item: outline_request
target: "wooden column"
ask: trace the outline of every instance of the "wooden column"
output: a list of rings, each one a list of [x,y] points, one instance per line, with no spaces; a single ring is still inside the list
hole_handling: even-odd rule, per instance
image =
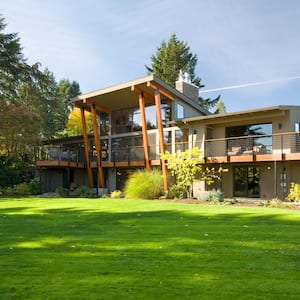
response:
[[[156,114],[158,130],[159,137],[159,141],[160,153],[165,153],[165,148],[164,137],[162,120],[161,109],[161,104],[160,91],[161,90],[157,89],[155,91],[155,100]],[[166,165],[164,160],[161,160],[164,188],[165,191],[168,191],[168,185],[167,170]]]
[[[144,96],[142,91],[140,94],[139,92],[139,104],[141,115],[142,128],[143,140],[144,153],[146,169],[149,171],[151,170],[150,162],[149,147],[149,142],[147,129],[146,116],[145,111]]]
[[[85,111],[83,107],[80,108],[81,112],[81,116],[83,135],[85,152],[85,156],[87,169],[88,175],[89,187],[93,188],[94,187],[94,183],[92,170],[91,165],[89,153],[90,151],[88,138],[86,122],[85,115]]]
[[[93,122],[94,138],[95,145],[96,149],[97,159],[97,166],[98,174],[99,186],[102,188],[106,187],[105,186],[104,174],[102,166],[101,156],[101,152],[100,135],[98,129],[98,125],[96,111],[95,104],[92,104],[91,107],[92,118]]]

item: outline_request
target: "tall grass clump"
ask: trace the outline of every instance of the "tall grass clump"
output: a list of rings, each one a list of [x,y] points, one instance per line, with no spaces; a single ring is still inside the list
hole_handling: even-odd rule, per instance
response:
[[[163,178],[160,170],[156,169],[151,171],[143,170],[139,170],[131,174],[128,179],[125,185],[125,189],[124,190],[126,198],[152,199],[159,198],[163,191]]]

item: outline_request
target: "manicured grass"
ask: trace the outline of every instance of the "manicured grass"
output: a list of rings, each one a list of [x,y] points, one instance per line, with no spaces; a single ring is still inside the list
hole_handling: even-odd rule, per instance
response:
[[[184,204],[169,202],[116,199],[53,199],[39,198],[5,199],[1,198],[0,206],[0,299],[255,299],[300,299],[300,211],[265,208]]]

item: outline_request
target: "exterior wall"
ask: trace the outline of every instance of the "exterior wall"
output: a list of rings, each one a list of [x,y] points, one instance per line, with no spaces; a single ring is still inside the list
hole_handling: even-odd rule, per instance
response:
[[[202,192],[206,190],[205,187],[205,182],[203,181],[198,181],[200,182],[195,182],[193,185],[193,195],[194,197],[198,197]]]
[[[293,108],[290,112],[290,131],[295,131],[295,123],[300,123],[300,108],[296,107],[298,108]]]
[[[114,168],[109,168],[107,174],[107,184],[108,192],[111,192],[116,190],[116,169]]]
[[[259,165],[260,169],[260,197],[264,199],[271,199],[275,197],[274,184],[274,163],[270,162],[270,163],[261,164]]]
[[[77,186],[85,185],[87,186],[88,184],[87,171],[84,169],[74,169],[74,184],[75,182]]]
[[[267,199],[278,198],[284,200],[289,192],[289,187],[291,182],[300,183],[300,162],[265,162],[263,163],[256,163],[254,164],[260,168],[260,199]],[[225,165],[225,163],[222,167],[227,169],[228,171],[222,174],[221,187],[222,192],[224,193],[225,197],[234,197],[233,184],[233,172],[234,164]],[[194,189],[194,195],[197,197],[199,190]],[[209,190],[216,187],[212,186],[207,188]],[[244,166],[253,166],[251,165],[245,164]]]
[[[225,169],[227,169],[227,172],[225,172],[222,174],[221,181],[221,188],[223,192],[226,197],[233,197],[233,170],[232,165],[223,165],[222,167]]]
[[[204,128],[203,124],[192,123],[182,126],[179,127],[184,128],[188,128],[189,130],[189,147],[191,148],[195,146],[197,146],[200,150],[204,152],[205,130],[205,126]]]
[[[63,182],[63,170],[57,169],[49,169],[45,170],[41,169],[39,173],[39,174],[36,175],[37,178],[40,178],[41,182],[41,190],[43,193],[46,192],[55,192],[56,188],[62,186]]]
[[[208,149],[206,149],[208,157],[209,156],[223,156],[227,149],[225,148],[227,147],[226,142],[225,140],[219,140],[215,146],[213,148],[211,147],[209,141],[206,145]],[[220,139],[225,137],[225,127],[220,125],[216,125],[214,126],[210,126],[213,135],[213,139]]]
[[[187,103],[181,100],[177,99],[176,98],[173,104],[173,110],[172,108],[173,113],[172,118],[173,120],[177,120],[177,104],[178,104],[184,107],[184,118],[188,118],[200,116],[202,115],[198,110]]]
[[[289,185],[292,182],[300,184],[300,162],[293,162],[292,164],[291,162],[290,173],[290,180]]]

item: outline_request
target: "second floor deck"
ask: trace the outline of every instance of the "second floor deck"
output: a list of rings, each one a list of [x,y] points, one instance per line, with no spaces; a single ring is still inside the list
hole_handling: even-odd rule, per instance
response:
[[[174,153],[195,147],[203,149],[203,155],[205,163],[227,163],[250,162],[276,161],[295,160],[300,160],[300,134],[296,132],[289,133],[254,136],[245,136],[230,138],[211,139],[202,141],[193,141],[193,137],[185,141],[176,142],[176,139],[165,139],[165,150]],[[86,168],[86,161],[83,144],[67,145],[62,143],[57,145],[46,145],[38,150],[36,165],[39,167],[61,167]],[[142,145],[130,145],[121,141],[123,139],[115,140],[108,142],[102,143],[101,154],[101,162],[103,167],[113,167],[118,166],[122,167],[131,166],[145,166],[144,149]],[[149,144],[150,164],[154,166],[160,165],[159,143]],[[92,167],[97,167],[97,153],[91,144],[89,152],[89,159]],[[152,136],[152,141],[157,139]],[[126,141],[128,142],[128,136]]]

